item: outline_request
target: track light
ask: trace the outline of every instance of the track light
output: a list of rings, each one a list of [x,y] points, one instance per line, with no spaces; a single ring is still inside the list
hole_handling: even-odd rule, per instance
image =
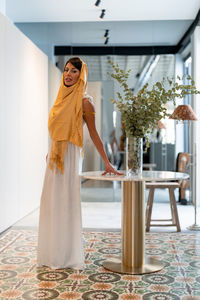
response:
[[[104,44],[105,45],[107,45],[109,40],[109,37],[106,37]]]
[[[140,73],[139,72],[134,76],[137,78],[141,77],[140,76]]]
[[[102,19],[103,19],[105,15],[105,11],[107,10],[103,9],[101,10],[101,14],[99,18]]]
[[[95,5],[97,8],[100,4],[101,0],[97,0],[95,3]]]
[[[105,31],[104,38],[107,38],[109,34],[109,30],[107,28]]]

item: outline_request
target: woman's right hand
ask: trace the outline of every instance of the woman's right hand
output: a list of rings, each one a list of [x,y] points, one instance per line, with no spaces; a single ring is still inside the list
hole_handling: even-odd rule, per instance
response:
[[[122,173],[117,171],[113,165],[109,162],[105,164],[105,171],[101,174],[104,175],[108,174],[111,175],[111,174],[118,175],[125,175]]]

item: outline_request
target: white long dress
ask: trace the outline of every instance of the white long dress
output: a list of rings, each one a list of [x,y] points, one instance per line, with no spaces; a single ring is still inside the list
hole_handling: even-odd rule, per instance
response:
[[[84,269],[84,256],[82,234],[81,204],[80,201],[80,181],[79,174],[81,157],[80,159],[80,148],[73,144],[69,143],[68,144],[64,162],[64,174],[56,173],[56,170],[50,170],[47,165],[41,199],[39,227],[38,246],[38,266],[46,265],[54,269],[64,268]]]

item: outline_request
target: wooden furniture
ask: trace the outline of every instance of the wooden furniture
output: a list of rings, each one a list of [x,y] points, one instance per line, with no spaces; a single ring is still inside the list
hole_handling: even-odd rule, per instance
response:
[[[155,272],[161,270],[163,266],[162,262],[152,257],[145,256],[145,182],[150,181],[168,181],[170,180],[175,181],[188,178],[187,174],[175,172],[155,171],[143,171],[142,175],[138,176],[126,176],[126,173],[120,176],[116,175],[110,175],[102,176],[102,171],[97,171],[93,172],[85,172],[79,175],[82,177],[95,180],[116,181],[122,181],[122,212],[121,235],[121,257],[111,259],[103,262],[103,266],[107,269],[115,272],[129,274],[143,274]]]
[[[149,188],[149,192],[146,210],[146,231],[149,232],[151,226],[158,226],[156,227],[165,226],[176,226],[178,232],[181,231],[178,214],[174,192],[176,188],[179,188],[179,201],[183,204],[187,204],[185,193],[187,188],[189,188],[190,184],[190,180],[188,175],[188,178],[180,180],[176,182],[151,182],[146,184],[146,188]],[[152,214],[152,210],[154,197],[154,193],[155,189],[165,189],[167,188],[169,192],[169,201],[171,212],[171,219],[151,219]],[[190,155],[184,152],[178,153],[176,164],[176,171],[183,173],[188,173],[190,165]],[[161,221],[163,223],[157,223]]]
[[[148,199],[146,209],[146,232],[149,232],[151,226],[175,226],[177,227],[177,231],[180,232],[181,231],[178,214],[174,192],[175,189],[180,187],[178,182],[148,182],[150,183],[146,183],[146,188],[150,189],[149,190],[149,192]],[[169,192],[169,202],[171,210],[171,219],[153,219],[151,218],[152,214],[153,203],[154,197],[154,192],[157,188],[161,189],[165,189],[167,188]],[[156,223],[158,222],[163,222],[161,223]],[[166,222],[170,222],[171,223],[166,223]]]
[[[185,152],[179,152],[177,158],[177,163],[176,170],[177,172],[190,173],[190,154]],[[186,188],[187,190],[190,186],[190,179],[185,179],[187,180],[180,180],[179,183],[179,201],[183,204],[187,204],[186,195]]]

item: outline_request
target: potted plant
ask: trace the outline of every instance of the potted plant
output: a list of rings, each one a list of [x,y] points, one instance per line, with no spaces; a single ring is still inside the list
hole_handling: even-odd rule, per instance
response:
[[[126,134],[126,170],[128,175],[138,175],[142,173],[142,151],[143,139],[145,136],[148,148],[149,145],[148,140],[148,136],[157,126],[159,121],[164,118],[171,117],[167,110],[167,102],[173,101],[174,106],[177,98],[183,98],[187,95],[200,93],[196,88],[194,82],[190,76],[186,76],[189,84],[185,85],[181,83],[182,79],[177,75],[177,81],[168,78],[164,78],[159,82],[155,83],[149,91],[148,82],[134,96],[133,90],[129,87],[127,83],[131,70],[125,71],[119,68],[118,64],[115,65],[111,60],[109,62],[113,68],[113,73],[108,74],[118,82],[122,90],[123,94],[119,92],[117,94],[117,99],[111,99],[111,102],[114,103],[121,113],[121,120],[124,125]]]

